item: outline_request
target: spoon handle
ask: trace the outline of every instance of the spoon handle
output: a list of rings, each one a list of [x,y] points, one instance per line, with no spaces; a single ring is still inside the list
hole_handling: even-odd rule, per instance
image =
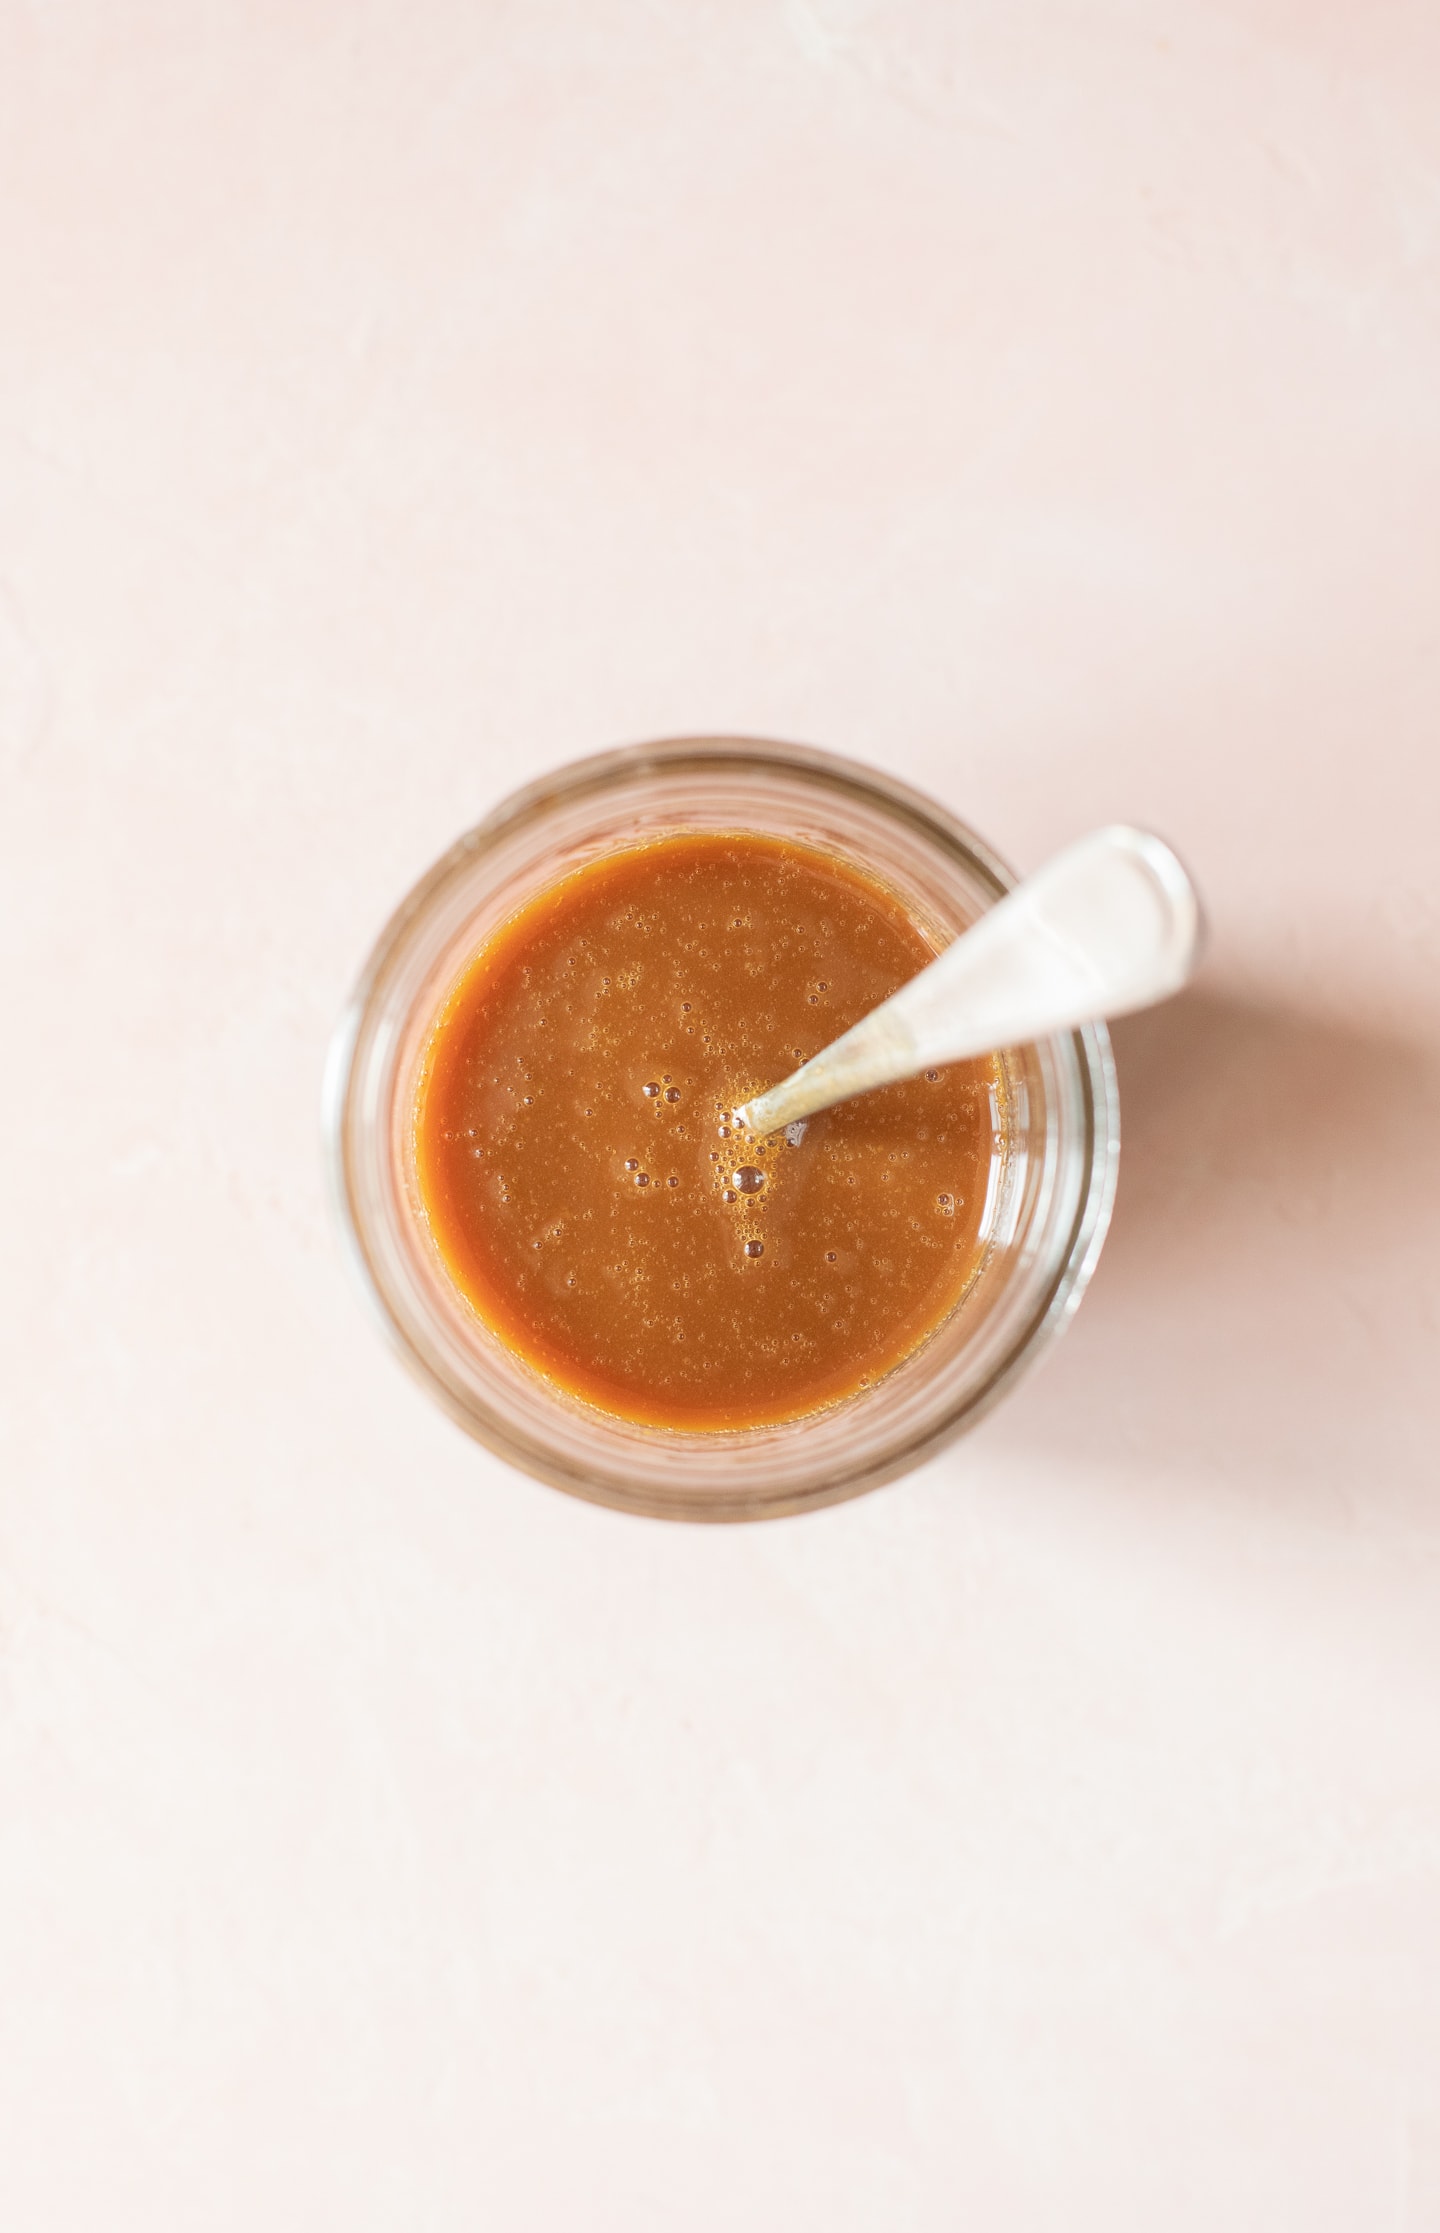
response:
[[[1023,1043],[1155,1003],[1178,991],[1194,970],[1202,939],[1202,916],[1194,886],[1179,859],[1161,839],[1133,828],[1117,824],[1096,830],[1055,856],[996,905],[897,993],[791,1076],[736,1112],[758,1134],[768,1133],[872,1088],[934,1066]]]

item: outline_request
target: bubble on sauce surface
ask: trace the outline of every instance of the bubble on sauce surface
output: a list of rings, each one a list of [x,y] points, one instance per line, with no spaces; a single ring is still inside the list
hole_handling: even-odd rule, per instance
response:
[[[746,1194],[758,1193],[765,1184],[765,1173],[753,1165],[739,1167],[732,1175],[732,1184],[740,1192]]]
[[[645,1084],[642,1090],[646,1097],[654,1098],[659,1096],[661,1088],[658,1082],[650,1082]]]
[[[628,1171],[632,1172],[638,1170],[639,1166],[638,1159],[631,1158],[625,1160],[624,1168]]]
[[[666,1089],[664,1096],[667,1103],[677,1103],[681,1098],[680,1089],[672,1086]]]

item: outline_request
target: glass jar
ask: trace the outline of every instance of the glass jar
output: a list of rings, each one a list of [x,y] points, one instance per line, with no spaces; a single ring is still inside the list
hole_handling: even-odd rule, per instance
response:
[[[412,1112],[426,1039],[448,992],[483,943],[543,886],[616,847],[677,830],[762,832],[842,854],[896,893],[939,948],[1011,888],[1014,876],[974,834],[940,807],[882,773],[813,749],[742,739],[695,738],[629,748],[576,762],[514,794],[452,848],[403,902],[381,935],[335,1035],[326,1081],[326,1135],[340,1209],[363,1283],[406,1364],[467,1431],[517,1467],[570,1492],[636,1513],[699,1520],[735,1520],[798,1512],[860,1494],[924,1461],[979,1418],[1070,1318],[1095,1265],[1110,1215],[1118,1156],[1118,1102],[1109,1039],[1102,1023],[1007,1052],[1001,1059],[981,1269],[955,1309],[889,1374],[838,1403],[783,1424],[728,1431],[685,1431],[629,1423],[556,1389],[485,1327],[452,1283],[426,1227],[415,1174]]]

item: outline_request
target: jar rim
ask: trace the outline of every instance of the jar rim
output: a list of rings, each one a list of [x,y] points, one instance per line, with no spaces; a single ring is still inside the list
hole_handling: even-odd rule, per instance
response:
[[[370,1070],[394,1054],[398,1020],[385,1011],[400,965],[425,927],[501,847],[525,843],[556,819],[653,776],[659,781],[754,774],[800,782],[905,828],[917,841],[951,856],[993,905],[1017,880],[1004,859],[947,808],[883,770],[816,747],[748,737],[698,735],[634,744],[568,762],[510,793],[448,849],[407,893],[379,933],[334,1033],[325,1076],[323,1122],[332,1197],[346,1250],[365,1295],[404,1362],[466,1432],[519,1469],[593,1501],[660,1516],[727,1521],[811,1509],[865,1492],[927,1460],[984,1416],[1070,1320],[1094,1271],[1113,1209],[1119,1146],[1118,1093],[1110,1039],[1103,1023],[1094,1023],[1044,1044],[1067,1051],[1079,1093],[1080,1136],[1067,1142],[1075,1166],[1074,1207],[1067,1231],[1054,1235],[1032,1306],[985,1380],[911,1435],[866,1451],[850,1471],[792,1492],[769,1493],[759,1481],[714,1495],[635,1489],[534,1440],[460,1384],[436,1345],[423,1342],[398,1301],[361,1163],[377,1153]],[[657,1429],[675,1444],[719,1449],[718,1438]],[[747,1429],[755,1456],[773,1430]]]

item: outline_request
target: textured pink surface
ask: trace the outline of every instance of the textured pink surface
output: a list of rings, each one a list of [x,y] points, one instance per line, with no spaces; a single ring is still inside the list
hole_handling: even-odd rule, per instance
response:
[[[0,1601],[0,2221],[15,2233],[297,2233],[489,2227],[562,2233],[951,2233],[1343,2233],[1440,2228],[1440,1493],[1436,1248],[1440,1238],[1440,17],[1433,5],[947,0],[372,0],[16,0],[0,13],[0,879],[8,1033]],[[1113,1246],[1065,1348],[978,1436],[910,1483],[817,1519],[719,1535],[620,1521],[507,1476],[428,1408],[371,1337],[333,1254],[317,1162],[316,1107],[325,1034],[381,914],[431,856],[524,774],[610,742],[698,727],[800,736],[885,762],[953,804],[1021,864],[1103,817],[1153,821],[1193,860],[1216,924],[1204,987],[1119,1034],[1129,1142]]]

